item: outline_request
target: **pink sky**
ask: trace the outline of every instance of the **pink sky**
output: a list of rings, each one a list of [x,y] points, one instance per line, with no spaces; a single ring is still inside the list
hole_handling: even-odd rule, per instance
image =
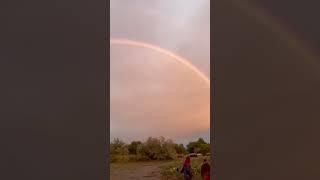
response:
[[[210,90],[207,84],[198,76],[190,70],[167,56],[151,50],[134,47],[113,45],[110,50],[111,56],[111,138],[118,137],[125,140],[144,139],[150,136],[164,136],[179,141],[202,136],[209,141],[210,115]],[[111,0],[111,37],[118,37],[142,40],[166,48],[188,59],[209,77],[210,71],[209,49],[210,45],[209,26],[209,1],[193,0],[187,4],[180,0],[175,2],[163,0],[157,0],[152,2],[142,1],[115,0]],[[135,16],[135,21],[130,20]]]

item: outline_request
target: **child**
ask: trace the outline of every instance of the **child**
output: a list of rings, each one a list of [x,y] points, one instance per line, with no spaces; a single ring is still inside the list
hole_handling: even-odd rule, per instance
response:
[[[183,165],[183,167],[181,171],[180,172],[184,174],[184,180],[191,180],[192,178],[191,166],[190,162],[190,158],[191,157],[187,156]]]
[[[204,180],[210,180],[210,166],[206,159],[205,158],[201,167],[201,175]]]

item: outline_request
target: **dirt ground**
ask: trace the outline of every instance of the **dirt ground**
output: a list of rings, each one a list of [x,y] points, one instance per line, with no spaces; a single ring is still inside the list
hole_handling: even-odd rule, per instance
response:
[[[115,164],[111,164],[110,175],[110,179],[113,180],[138,180],[142,179],[151,180],[159,180],[161,179],[160,170],[160,166],[164,164],[164,162],[133,162],[135,163]]]

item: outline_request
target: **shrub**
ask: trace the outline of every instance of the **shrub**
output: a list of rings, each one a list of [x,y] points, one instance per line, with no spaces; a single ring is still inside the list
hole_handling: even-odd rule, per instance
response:
[[[113,155],[127,155],[128,153],[128,148],[126,144],[122,141],[118,139],[114,139],[114,140],[110,145],[110,154]]]
[[[210,152],[210,144],[206,143],[202,138],[199,138],[198,141],[190,142],[187,146],[187,151],[190,153],[197,153],[206,154]]]
[[[164,137],[156,138],[149,137],[146,142],[139,145],[138,144],[137,151],[137,155],[138,155],[142,158],[149,160],[165,160],[174,159],[176,156],[176,152],[174,147],[174,143],[170,140],[166,140]]]
[[[175,144],[174,147],[176,151],[176,153],[181,154],[186,154],[187,151],[186,150],[183,144]]]
[[[132,141],[134,142],[130,142],[132,143],[128,145],[128,148],[129,154],[137,154],[137,149],[140,144],[143,144],[139,141]]]

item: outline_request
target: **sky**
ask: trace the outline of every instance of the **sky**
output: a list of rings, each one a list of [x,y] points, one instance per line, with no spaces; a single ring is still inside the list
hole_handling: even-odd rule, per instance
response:
[[[156,137],[161,136],[183,143],[202,137],[209,142],[210,138],[210,90],[208,84],[189,68],[176,61],[172,58],[158,52],[145,48],[121,45],[111,45],[110,53],[111,81],[111,102],[110,135],[111,139],[116,137],[128,142],[134,140],[143,140],[150,136]],[[166,49],[186,59],[201,71],[209,78],[210,70],[210,0],[178,0],[174,1],[164,0],[149,1],[145,0],[111,0],[110,5],[110,38],[122,38],[141,41]]]

